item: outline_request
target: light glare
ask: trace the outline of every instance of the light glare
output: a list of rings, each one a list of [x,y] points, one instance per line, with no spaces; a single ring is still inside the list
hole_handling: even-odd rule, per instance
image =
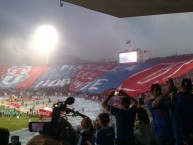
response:
[[[42,51],[49,51],[51,49],[55,48],[58,42],[58,35],[54,27],[49,25],[46,25],[38,27],[35,33],[35,42],[36,48],[40,49]]]

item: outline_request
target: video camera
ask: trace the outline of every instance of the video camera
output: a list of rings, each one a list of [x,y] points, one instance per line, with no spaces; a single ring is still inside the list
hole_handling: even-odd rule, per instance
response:
[[[50,135],[53,139],[60,140],[63,136],[64,138],[67,131],[68,128],[67,128],[64,122],[64,118],[60,117],[60,115],[62,112],[66,112],[67,115],[69,113],[71,109],[67,108],[67,105],[70,105],[74,103],[75,101],[76,100],[72,97],[68,97],[65,101],[61,102],[58,102],[53,104],[53,110],[52,115],[51,122],[29,122],[29,123],[28,127],[30,132],[38,132],[42,134]]]

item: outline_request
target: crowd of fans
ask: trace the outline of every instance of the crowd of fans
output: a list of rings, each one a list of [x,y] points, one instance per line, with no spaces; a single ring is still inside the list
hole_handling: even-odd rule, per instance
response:
[[[65,118],[63,121],[65,125],[65,132],[61,139],[56,138],[51,134],[41,133],[30,140],[27,145],[37,144],[48,145],[193,145],[193,104],[192,83],[191,79],[181,78],[180,89],[177,83],[179,80],[171,80],[163,86],[156,84],[152,84],[150,91],[150,95],[148,98],[142,95],[138,100],[134,97],[130,96],[121,89],[116,95],[114,90],[110,92],[107,96],[105,96],[101,104],[104,109],[104,112],[100,113],[94,122],[87,116],[78,112],[74,112],[83,118],[78,128],[74,128]],[[0,131],[0,143],[8,144],[9,132],[8,130],[1,128]],[[120,102],[112,103],[109,101],[116,96],[120,96]],[[191,73],[188,76],[192,79]]]

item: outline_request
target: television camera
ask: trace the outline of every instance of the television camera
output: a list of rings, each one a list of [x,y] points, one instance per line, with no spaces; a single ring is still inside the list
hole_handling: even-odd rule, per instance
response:
[[[65,123],[65,118],[61,117],[60,116],[61,113],[66,112],[66,114],[70,113],[71,112],[75,113],[74,111],[68,108],[67,109],[67,105],[70,105],[74,103],[75,101],[76,100],[72,97],[68,97],[65,101],[61,102],[54,103],[53,106],[52,117],[50,122],[29,122],[29,123],[28,127],[30,132],[39,132],[41,134],[45,134],[50,136],[54,139],[59,140],[66,136],[67,131],[68,133],[68,128]]]

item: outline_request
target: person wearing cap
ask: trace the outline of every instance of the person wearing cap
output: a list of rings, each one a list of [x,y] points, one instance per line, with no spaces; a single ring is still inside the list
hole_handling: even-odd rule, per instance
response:
[[[193,102],[192,85],[192,81],[190,79],[186,78],[184,78],[181,83],[181,90],[176,94],[175,107],[176,111],[179,116],[182,127],[183,139],[187,144],[192,145],[193,145]]]

